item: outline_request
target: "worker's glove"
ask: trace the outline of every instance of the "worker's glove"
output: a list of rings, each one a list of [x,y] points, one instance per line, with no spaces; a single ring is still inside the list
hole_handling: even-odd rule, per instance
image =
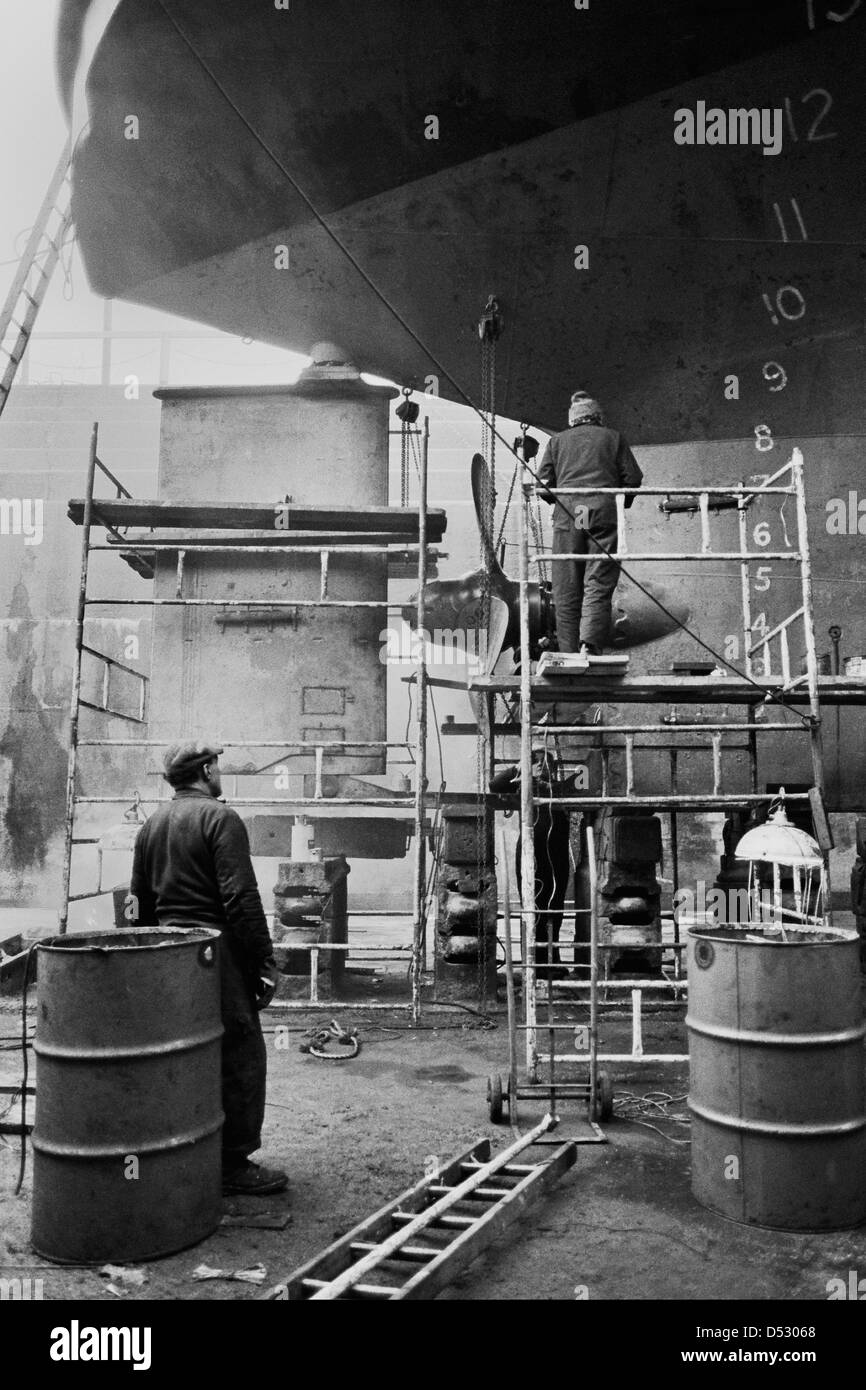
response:
[[[255,982],[256,1007],[260,1011],[265,1009],[271,1002],[275,994],[278,981],[278,973],[274,961],[267,961],[260,967]]]

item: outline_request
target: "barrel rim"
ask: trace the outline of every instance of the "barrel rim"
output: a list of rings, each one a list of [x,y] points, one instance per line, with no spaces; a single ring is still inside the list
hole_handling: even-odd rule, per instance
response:
[[[174,946],[218,940],[222,933],[219,929],[202,925],[195,927],[174,927],[168,928],[152,927],[65,933],[40,940],[37,944],[37,949],[52,952],[92,950],[97,951],[109,949],[119,946],[128,951],[148,951],[169,948]]]
[[[738,924],[730,923],[711,926],[690,926],[686,928],[687,935],[696,940],[710,940],[725,944],[735,944],[751,947],[808,947],[814,949],[827,948],[844,944],[859,943],[859,935],[855,929],[824,927],[811,929],[785,923],[789,936],[786,940],[776,938],[748,939],[746,932],[756,933],[761,930],[760,924]],[[812,939],[818,935],[832,938],[819,940]]]

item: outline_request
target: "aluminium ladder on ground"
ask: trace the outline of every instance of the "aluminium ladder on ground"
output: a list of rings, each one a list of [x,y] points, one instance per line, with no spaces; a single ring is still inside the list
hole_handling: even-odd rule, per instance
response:
[[[147,676],[136,668],[100,652],[85,642],[86,617],[93,605],[140,608],[206,606],[236,610],[261,608],[263,599],[189,599],[183,592],[187,557],[203,554],[320,554],[320,598],[265,600],[267,608],[377,608],[402,611],[402,606],[387,601],[335,599],[329,596],[329,555],[356,552],[417,557],[417,623],[424,630],[428,560],[439,555],[429,547],[427,493],[430,419],[425,418],[421,436],[418,507],[372,509],[366,533],[356,514],[351,531],[321,531],[333,509],[292,506],[290,516],[318,525],[319,533],[270,530],[260,543],[242,544],[225,532],[263,527],[263,514],[273,517],[273,507],[231,503],[196,506],[135,498],[98,457],[98,423],[93,425],[84,498],[70,501],[69,516],[82,530],[66,781],[64,850],[59,933],[67,932],[69,904],[107,894],[100,880],[95,890],[71,893],[73,851],[77,845],[99,845],[99,836],[76,836],[76,809],[83,805],[130,804],[130,796],[111,794],[81,795],[77,789],[80,748],[145,750],[164,746],[164,740],[80,737],[80,711],[85,709],[147,729]],[[416,1022],[421,1013],[421,990],[426,951],[427,723],[428,683],[425,644],[418,644],[415,669],[418,692],[415,739],[398,741],[327,740],[319,744],[288,740],[223,740],[227,747],[297,749],[315,757],[314,795],[285,802],[300,813],[324,806],[393,808],[412,813],[414,837],[412,944],[410,950],[411,1004],[318,999],[316,972],[320,951],[357,951],[367,958],[403,958],[406,947],[385,944],[297,943],[310,957],[310,994],[307,1000],[281,1001],[282,1008],[322,1008],[409,1009]],[[325,760],[347,747],[412,749],[415,763],[415,791],[388,797],[324,797]],[[167,553],[177,555],[177,578],[174,598],[121,599],[88,594],[89,560],[93,552],[110,553],[125,560],[143,579],[153,579],[155,557]],[[139,709],[132,713],[111,704],[111,675],[116,669],[140,681]],[[85,655],[104,664],[99,702],[82,696],[82,668]],[[233,806],[273,806],[282,802],[278,797],[233,797]],[[112,498],[95,495],[97,477],[114,491]],[[91,539],[94,527],[105,529],[106,542]],[[136,804],[157,804],[159,797],[136,797]],[[158,527],[178,528],[167,536]]]
[[[0,314],[0,416],[8,400],[17,371],[26,351],[37,317],[72,224],[71,191],[71,146],[67,143],[55,170],[36,220],[32,228]]]
[[[536,795],[532,774],[532,740],[539,735],[611,736],[623,742],[603,750],[601,793],[556,798],[557,807],[599,812],[606,808],[638,806],[671,814],[673,853],[677,853],[676,814],[684,810],[707,810],[765,804],[776,794],[758,791],[758,738],[763,732],[808,734],[813,784],[810,791],[790,793],[787,800],[809,802],[815,816],[823,820],[823,772],[820,693],[814,633],[811,572],[802,455],[796,448],[789,462],[759,484],[693,488],[680,487],[551,489],[558,496],[609,495],[615,497],[619,524],[618,548],[610,557],[619,561],[731,561],[739,564],[745,673],[732,678],[714,671],[709,677],[597,677],[592,673],[543,681],[533,678],[530,661],[529,577],[532,564],[570,560],[586,563],[596,555],[555,555],[538,550],[531,555],[527,510],[535,489],[524,486],[519,509],[519,574],[521,663],[520,678],[481,678],[472,684],[488,697],[491,729],[497,728],[491,709],[496,695],[519,693],[521,794],[520,821],[522,865],[523,1019],[528,1086],[564,1096],[569,1092],[555,1082],[554,1067],[591,1060],[590,1083],[574,1088],[598,1106],[597,1063],[683,1063],[685,1054],[643,1054],[640,1028],[643,993],[650,989],[683,997],[686,984],[679,961],[684,948],[674,916],[673,941],[652,948],[660,953],[674,952],[674,977],[615,979],[590,963],[590,980],[554,982],[536,962],[537,903],[530,888],[535,878],[533,827],[536,808],[550,799]],[[745,704],[750,708],[747,720],[591,726],[555,723],[555,701],[659,703]],[[701,532],[698,551],[630,553],[626,529],[626,497],[694,498],[688,509],[699,513]],[[770,630],[752,622],[750,566],[770,560],[789,563],[799,572],[800,605]],[[795,498],[798,543],[781,552],[749,549],[748,513],[760,500]],[[635,791],[635,759],[641,737],[663,731],[671,738],[670,791],[648,796]],[[608,999],[626,990],[632,992],[633,1052],[601,1054],[597,1033],[600,994]],[[678,788],[677,735],[710,734],[706,750],[712,755],[713,783],[704,791],[683,793]],[[725,737],[746,738],[749,761],[749,792],[728,793],[723,788]],[[709,513],[724,508],[737,508],[739,545],[734,551],[713,550]],[[552,1016],[554,1000],[577,1002],[589,994],[590,1024],[576,1029],[574,1020],[558,1025]],[[780,699],[787,705],[808,702],[809,713],[794,723],[761,720],[759,711],[765,703]],[[561,1054],[554,1043],[540,1049],[537,1037],[546,1030],[550,1038],[572,1028],[580,1039],[574,1054]],[[610,761],[615,750],[625,754],[625,789],[621,795],[609,791]],[[805,674],[791,675],[791,638],[800,623],[806,658]],[[864,703],[863,687],[837,679],[833,695],[839,702]],[[599,943],[595,930],[593,958],[621,948],[616,943]],[[547,1023],[539,1022],[539,984],[547,1003]],[[546,1063],[551,1075],[546,1085],[539,1082],[539,1068]],[[780,676],[771,674],[777,642]],[[545,701],[553,709],[543,719],[536,713]],[[760,678],[755,673],[755,657],[759,654],[764,667]]]
[[[533,1206],[576,1161],[576,1143],[572,1140],[557,1142],[546,1137],[556,1123],[550,1115],[491,1160],[489,1139],[481,1139],[427,1176],[259,1297],[264,1301],[349,1300],[376,1301],[424,1300],[434,1298],[512,1222]],[[543,1161],[519,1161],[533,1145],[552,1146]]]

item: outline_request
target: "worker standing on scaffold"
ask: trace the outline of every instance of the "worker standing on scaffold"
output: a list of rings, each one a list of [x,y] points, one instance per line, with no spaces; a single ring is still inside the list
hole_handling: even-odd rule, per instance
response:
[[[619,578],[619,562],[607,559],[603,553],[618,551],[617,505],[613,496],[564,496],[555,499],[551,493],[544,498],[553,504],[553,553],[558,555],[599,553],[600,558],[586,561],[555,561],[551,566],[558,646],[561,652],[583,651],[586,655],[600,655],[610,639],[612,598]],[[584,391],[576,391],[570,400],[569,428],[550,437],[537,476],[545,488],[598,487],[640,487],[644,477],[626,441],[619,432],[606,427],[602,407]],[[630,508],[634,496],[625,497],[625,506]]]

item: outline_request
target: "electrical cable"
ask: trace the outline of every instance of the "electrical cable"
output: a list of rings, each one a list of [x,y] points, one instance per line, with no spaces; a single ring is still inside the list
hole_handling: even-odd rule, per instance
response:
[[[663,1091],[652,1091],[641,1095],[631,1092],[618,1092],[614,1099],[614,1110],[617,1118],[625,1119],[653,1130],[671,1143],[682,1145],[689,1144],[691,1138],[678,1138],[666,1133],[646,1117],[650,1115],[655,1119],[672,1123],[684,1128],[690,1128],[690,1115],[679,1113],[669,1113],[668,1106],[678,1104],[687,1099],[687,1093],[675,1096]]]
[[[428,693],[430,700],[433,719],[437,742],[439,766],[440,782],[439,789],[442,793],[445,789],[445,785],[443,750],[441,738],[441,732],[435,705],[435,700],[432,687],[428,687]]]
[[[412,720],[413,698],[413,686],[410,682],[407,687],[408,695],[408,699],[407,720],[404,735],[404,743],[409,754],[410,761],[415,764],[414,750],[412,748],[409,738],[409,734]]]
[[[328,237],[349,262],[368,287],[457,394],[479,417],[485,430],[503,445],[538,486],[544,487],[537,473],[507,441],[485,411],[480,408],[439,359],[427,346],[326,220],[280,158],[237,105],[207,61],[199,52],[170,11],[163,0],[155,0],[193,57],[252,137],[288,182]],[[638,588],[668,619],[714,658],[760,692],[766,701],[773,701],[797,716],[807,726],[811,719],[785,703],[777,694],[767,690],[709,645],[673,613],[630,572],[620,565],[620,573]],[[562,508],[571,521],[575,520],[574,513],[557,497],[553,501]],[[612,554],[595,540],[596,547],[610,559]]]

